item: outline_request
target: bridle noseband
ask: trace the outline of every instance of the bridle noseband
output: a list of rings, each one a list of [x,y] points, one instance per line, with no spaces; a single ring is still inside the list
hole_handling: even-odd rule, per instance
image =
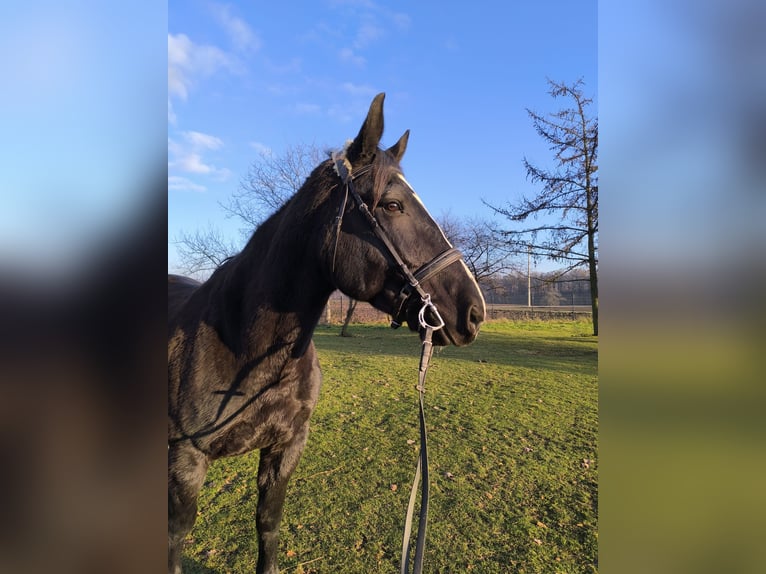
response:
[[[383,244],[406,281],[395,299],[391,327],[398,329],[406,318],[406,304],[415,293],[419,295],[423,304],[418,315],[420,327],[424,329],[430,328],[434,331],[443,328],[444,322],[430,296],[423,288],[421,283],[462,258],[461,252],[452,246],[412,273],[404,261],[390,239],[355,188],[353,180],[371,171],[372,164],[365,166],[352,173],[351,166],[344,153],[333,153],[332,158],[335,170],[344,185],[344,196],[334,223],[335,227],[335,238],[332,263],[334,274],[337,250],[342,222],[350,194],[375,235]],[[428,309],[432,313],[435,324],[429,324],[425,314]]]

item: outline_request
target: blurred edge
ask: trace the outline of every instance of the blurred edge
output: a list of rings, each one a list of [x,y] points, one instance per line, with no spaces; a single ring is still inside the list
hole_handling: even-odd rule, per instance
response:
[[[762,540],[766,527],[766,490],[762,485],[766,466],[766,402],[764,360],[766,186],[766,52],[766,4],[750,0],[688,2],[687,0],[599,3],[599,78],[602,208],[600,382],[600,571],[612,573],[681,573],[762,572]]]
[[[165,255],[161,247],[165,229],[166,198],[148,203],[146,216],[109,238],[101,238],[102,248],[82,271],[81,280],[63,290],[46,283],[43,278],[4,274],[0,289],[2,392],[0,448],[4,469],[0,477],[0,501],[4,518],[0,523],[0,570],[6,572],[43,572],[54,566],[57,572],[109,571],[114,572],[149,572],[163,566],[166,514],[164,502],[165,363],[162,343],[165,336],[165,303],[162,276]],[[166,182],[160,178],[146,183],[154,189]]]
[[[31,2],[3,7],[0,65],[4,88],[0,98],[0,122],[4,127],[3,156],[7,161],[0,176],[4,207],[0,224],[0,474],[0,572],[156,572],[165,569],[165,373],[163,345],[166,309],[163,270],[166,264],[166,60],[167,8],[163,3]]]
[[[766,123],[764,5],[754,0],[653,2],[602,3],[599,8],[602,244],[600,567],[601,572],[757,572],[762,564],[760,547],[766,513],[764,441],[764,228]],[[119,132],[113,133],[113,165],[120,165],[114,209],[128,209],[128,215],[90,236],[87,250],[66,254],[63,267],[78,270],[71,278],[15,266],[18,261],[0,261],[0,453],[4,466],[0,478],[0,572],[162,571],[165,549],[164,454],[165,367],[160,339],[165,333],[165,296],[158,267],[166,261],[165,147],[167,109],[165,75],[167,16],[164,4],[134,3],[113,14],[97,4],[77,3],[67,15],[105,44],[86,46],[91,51],[132,53],[143,44],[127,85],[138,85],[154,104],[139,110],[130,107],[131,94],[111,102],[114,115],[126,115],[146,132],[139,148],[153,153],[124,153]],[[104,69],[83,69],[68,95],[72,101],[89,97]],[[86,132],[93,117],[84,109],[79,130],[65,133],[73,144],[112,149]],[[74,176],[66,188],[41,191],[40,204],[69,205]],[[40,190],[20,189],[10,170],[1,175],[10,202]],[[31,120],[22,133],[41,145],[55,135]],[[12,76],[4,83],[3,120],[13,119]],[[28,2],[19,18],[52,12],[44,2]],[[43,250],[57,239],[45,225],[35,228]],[[84,187],[93,171],[86,153],[81,168]],[[6,137],[7,155],[11,157],[24,146]],[[17,19],[6,17],[2,26],[19,28]],[[41,172],[47,166],[45,150],[38,157]],[[17,60],[25,52],[3,50]],[[69,225],[82,223],[74,213]]]

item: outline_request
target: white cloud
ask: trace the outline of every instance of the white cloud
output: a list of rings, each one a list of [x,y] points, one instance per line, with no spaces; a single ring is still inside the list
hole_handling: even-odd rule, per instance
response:
[[[405,31],[409,29],[411,25],[411,20],[410,16],[404,13],[391,13],[390,16],[395,26],[401,31]]]
[[[234,64],[227,54],[215,46],[194,44],[185,34],[168,34],[168,89],[169,95],[178,97],[185,100],[188,96],[188,92],[195,79],[209,76],[221,69],[234,69]]]
[[[367,98],[375,95],[379,92],[374,88],[365,84],[356,84],[349,82],[345,82],[342,86],[343,90],[352,96],[363,97]]]
[[[178,157],[172,162],[169,163],[169,167],[176,168],[183,172],[189,173],[204,174],[211,173],[214,169],[214,167],[204,163],[199,153],[190,152]]]
[[[333,3],[334,7],[346,11],[350,9],[357,21],[356,33],[350,43],[351,47],[345,47],[339,51],[340,60],[361,67],[366,64],[366,60],[361,53],[375,44],[379,43],[394,32],[405,33],[411,28],[412,20],[408,14],[401,12],[395,12],[384,6],[375,2],[350,0],[349,2],[343,1]]]
[[[221,139],[215,136],[195,131],[185,131],[183,134],[185,138],[190,144],[196,148],[200,147],[210,149],[217,149],[224,145]]]
[[[362,56],[359,55],[349,48],[342,48],[339,53],[340,60],[343,62],[350,63],[356,66],[360,67],[364,67],[366,63],[366,59]]]
[[[177,121],[177,117],[173,108],[172,102],[171,101],[169,97],[168,99],[168,122],[172,125],[176,125]]]
[[[185,191],[204,192],[208,188],[193,182],[187,178],[179,176],[168,176],[168,190],[181,191]]]
[[[362,49],[372,44],[385,35],[385,32],[383,28],[370,22],[362,24],[357,33],[354,43],[354,47],[358,49]]]
[[[249,145],[260,155],[264,155],[268,156],[272,155],[273,151],[270,147],[260,142],[252,141]]]
[[[214,46],[196,44],[184,34],[168,34],[168,122],[174,126],[177,121],[177,116],[172,104],[172,98],[186,100],[192,87],[201,80],[212,75],[220,70],[235,72],[241,70],[241,65],[233,58],[222,50]]]
[[[228,181],[233,174],[232,171],[227,168],[214,168],[213,178],[217,181]]]
[[[212,9],[215,16],[224,29],[235,48],[239,51],[259,50],[261,44],[260,40],[247,23],[242,19],[231,14],[230,5],[218,4],[213,4]]]
[[[350,111],[351,108],[347,105],[335,105],[330,107],[327,111],[328,116],[337,120],[343,123],[348,123],[353,120],[356,121],[358,114],[354,113],[353,115]]]
[[[219,180],[226,180],[231,174],[230,169],[217,167],[203,158],[203,153],[209,150],[214,150],[224,146],[223,141],[218,137],[195,131],[185,131],[181,133],[184,141],[180,142],[168,137],[168,170],[185,174],[191,174],[211,176]]]

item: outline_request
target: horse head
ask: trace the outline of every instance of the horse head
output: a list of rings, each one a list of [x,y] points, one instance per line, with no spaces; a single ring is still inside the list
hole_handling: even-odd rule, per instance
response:
[[[383,129],[383,93],[374,98],[359,134],[342,151],[333,155],[332,164],[337,185],[332,196],[337,215],[326,242],[325,259],[335,286],[354,299],[369,302],[378,309],[391,315],[396,323],[407,322],[411,330],[424,332],[424,324],[444,323],[443,328],[434,332],[433,343],[440,345],[466,345],[475,339],[485,314],[485,304],[479,287],[471,273],[402,173],[399,164],[406,150],[409,130],[391,147],[384,150],[379,147]]]

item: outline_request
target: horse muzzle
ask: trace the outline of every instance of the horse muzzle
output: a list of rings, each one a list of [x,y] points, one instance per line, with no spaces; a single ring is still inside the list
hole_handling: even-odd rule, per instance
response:
[[[414,299],[406,307],[406,321],[410,330],[418,332],[422,341],[427,328],[431,328],[433,344],[439,346],[466,346],[475,340],[485,316],[483,300],[461,306],[453,311],[445,309],[441,309],[434,303],[425,304]]]

